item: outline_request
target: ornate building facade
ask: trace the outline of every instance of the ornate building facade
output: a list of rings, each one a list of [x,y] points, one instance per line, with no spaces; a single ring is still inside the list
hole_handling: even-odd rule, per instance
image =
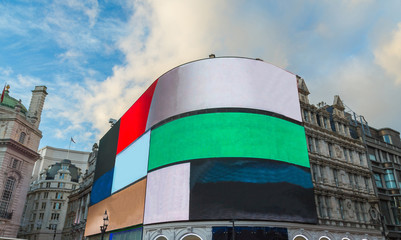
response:
[[[28,110],[21,102],[21,100],[17,100],[9,95],[9,86],[6,90],[0,104],[0,202],[0,237],[16,237],[20,223],[23,208],[29,186],[31,173],[35,162],[40,156],[37,152],[42,133],[39,128],[44,101],[47,94],[45,86],[36,86],[32,93],[30,105]]]
[[[379,221],[383,221],[385,225],[385,233],[388,239],[401,239],[401,153],[401,148],[400,133],[392,129],[388,128],[377,129],[370,127],[366,124],[360,124],[364,122],[354,118],[351,122],[357,126],[354,132],[356,138],[359,138],[365,142],[367,149],[375,184],[375,188],[379,198],[379,208],[375,210],[380,211],[377,217]]]
[[[92,187],[94,177],[94,173],[96,162],[98,150],[98,145],[95,143],[90,154],[88,158],[87,165],[87,169],[85,173],[82,178],[82,182],[79,184],[79,188],[73,191],[68,198],[68,205],[64,227],[62,234],[62,239],[67,240],[84,240],[84,233],[88,210],[90,199],[90,195]]]
[[[324,103],[320,103],[316,106],[309,103],[308,95],[310,94],[305,82],[302,78],[298,77],[298,83],[299,95],[301,106],[301,111],[304,122],[315,194],[315,199],[318,215],[319,225],[323,226],[334,231],[345,231],[349,233],[349,239],[369,239],[378,237],[379,224],[369,215],[369,211],[378,207],[378,200],[375,194],[374,188],[369,167],[369,162],[366,156],[366,149],[363,143],[360,139],[354,139],[350,133],[350,123],[344,111],[345,109],[342,101],[338,95],[334,97],[333,105],[330,106]]]
[[[84,164],[90,153],[86,152],[54,148],[48,146],[40,150],[41,155],[39,160],[35,166],[35,170],[32,173],[34,177],[38,173],[31,183],[26,202],[18,236],[27,239],[62,239],[61,234],[65,221],[68,204],[68,196],[75,190],[79,188],[79,184],[82,180],[83,173],[86,169],[86,164]],[[84,169],[79,168],[84,166]]]

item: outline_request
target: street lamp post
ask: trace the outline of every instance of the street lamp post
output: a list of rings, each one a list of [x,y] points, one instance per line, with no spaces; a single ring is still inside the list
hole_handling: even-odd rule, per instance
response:
[[[102,240],[104,239],[104,235],[106,231],[109,224],[108,213],[107,215],[107,210],[105,210],[105,212],[103,216],[103,226],[100,226],[101,234],[102,234],[101,237]]]
[[[57,225],[55,223],[54,225],[53,223],[52,228],[47,227],[48,229],[53,230],[54,227],[54,229],[53,240],[55,240],[57,232],[56,233],[57,229]]]

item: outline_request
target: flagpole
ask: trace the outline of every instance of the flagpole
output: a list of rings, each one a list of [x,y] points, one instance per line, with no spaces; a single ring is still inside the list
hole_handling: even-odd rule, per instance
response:
[[[68,151],[67,156],[68,161],[69,159],[69,155],[71,143],[71,139],[70,139]]]

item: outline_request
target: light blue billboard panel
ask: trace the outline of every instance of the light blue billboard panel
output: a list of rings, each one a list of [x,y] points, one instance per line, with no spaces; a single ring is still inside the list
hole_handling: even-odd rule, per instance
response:
[[[114,174],[112,188],[112,193],[113,193],[146,176],[147,172],[148,165],[149,149],[150,135],[150,131],[148,131],[129,146],[117,155],[115,163]]]

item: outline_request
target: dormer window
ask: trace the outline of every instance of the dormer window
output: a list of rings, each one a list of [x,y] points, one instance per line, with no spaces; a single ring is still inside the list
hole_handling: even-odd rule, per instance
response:
[[[383,135],[383,138],[384,142],[391,144],[393,144],[392,141],[391,136],[387,134],[388,135]]]
[[[20,136],[19,141],[21,144],[24,144],[25,139],[26,135],[26,133],[25,132],[21,132]]]

